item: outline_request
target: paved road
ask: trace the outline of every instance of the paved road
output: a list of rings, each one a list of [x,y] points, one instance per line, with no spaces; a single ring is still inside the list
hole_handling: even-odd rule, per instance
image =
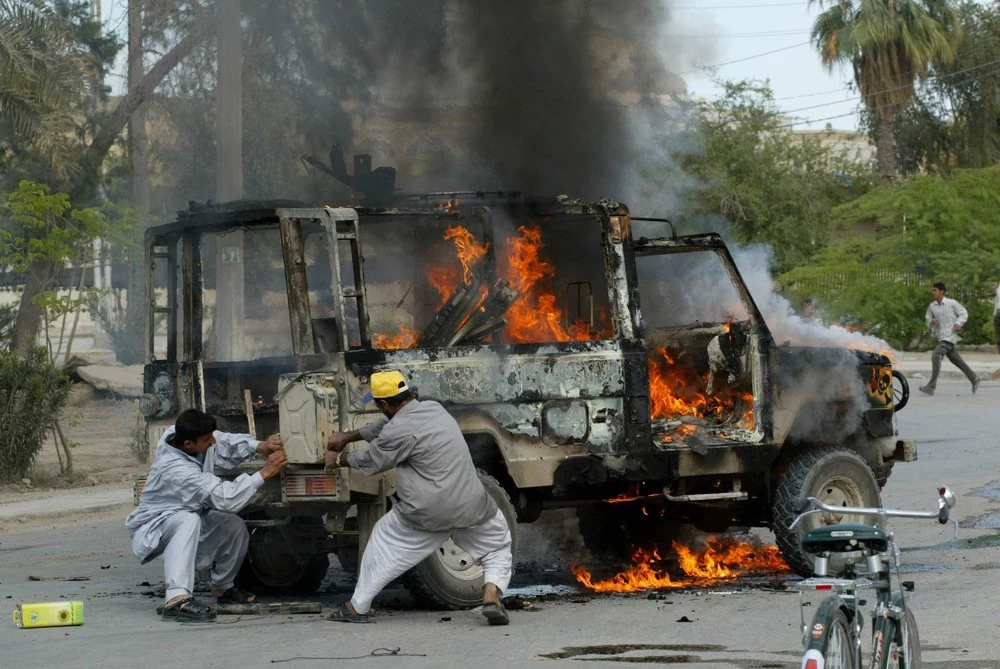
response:
[[[4,667],[68,666],[313,667],[335,665],[369,667],[510,666],[623,667],[626,657],[707,669],[796,668],[799,643],[797,596],[784,590],[737,584],[703,591],[668,592],[661,600],[638,595],[536,601],[534,611],[514,611],[509,628],[490,628],[473,612],[433,612],[414,610],[403,590],[389,590],[377,604],[382,612],[375,625],[352,626],[330,623],[317,616],[243,617],[208,626],[186,626],[161,622],[152,610],[159,600],[147,595],[162,581],[161,562],[140,567],[130,555],[122,520],[127,509],[119,506],[104,513],[79,516],[74,523],[56,523],[56,529],[21,531],[14,523],[0,535],[0,608],[6,617],[17,602],[84,599],[87,619],[84,627],[22,630],[0,623],[0,664]],[[987,384],[973,397],[960,381],[945,381],[934,398],[917,394],[900,417],[901,433],[919,439],[920,461],[897,466],[884,492],[886,505],[932,507],[936,485],[947,482],[958,494],[957,518],[985,529],[963,529],[955,542],[949,530],[926,521],[899,521],[895,526],[917,589],[912,595],[928,669],[1000,668],[1000,651],[995,650],[996,583],[1000,556],[1000,514],[998,455],[1000,384]],[[345,599],[351,584],[345,573],[331,570],[333,581],[318,598],[328,605]],[[356,660],[299,660],[273,664],[294,657],[333,658],[363,656],[380,647],[397,648],[411,656]],[[558,562],[537,531],[522,540],[537,560]],[[28,576],[89,576],[87,582],[29,581]],[[975,492],[993,484],[994,499]]]

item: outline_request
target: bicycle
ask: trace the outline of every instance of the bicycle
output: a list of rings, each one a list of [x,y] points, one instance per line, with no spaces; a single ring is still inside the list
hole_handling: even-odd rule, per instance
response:
[[[921,669],[920,644],[915,618],[906,603],[904,591],[912,591],[913,583],[902,581],[899,568],[900,553],[892,533],[883,529],[887,518],[936,518],[941,525],[949,522],[949,512],[955,503],[954,494],[946,487],[940,487],[937,511],[915,511],[891,509],[830,506],[813,497],[802,499],[795,511],[799,514],[788,529],[794,529],[803,518],[816,513],[843,515],[875,516],[878,524],[845,523],[820,526],[806,532],[800,540],[804,550],[814,556],[814,575],[796,584],[800,594],[800,614],[804,651],[801,669],[862,669],[862,609],[867,603],[858,597],[859,591],[874,591],[876,601],[871,610],[872,632],[871,669]],[[806,627],[803,601],[806,594],[829,590],[834,593],[819,604],[810,626]],[[893,589],[890,572],[895,570],[898,587]],[[831,576],[831,560],[837,566]]]

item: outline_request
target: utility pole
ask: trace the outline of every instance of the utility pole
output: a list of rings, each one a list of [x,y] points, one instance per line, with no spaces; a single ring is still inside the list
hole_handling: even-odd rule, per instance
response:
[[[131,174],[131,191],[132,207],[137,213],[140,229],[138,233],[141,240],[148,223],[149,199],[148,144],[146,128],[146,105],[142,105],[130,116],[127,127],[127,150]],[[144,76],[143,45],[143,0],[128,0],[128,92],[134,92]],[[127,322],[134,323],[139,322],[140,314],[146,307],[146,269],[144,265],[144,253],[141,248],[133,258],[129,259],[128,268],[126,301]],[[100,0],[92,0],[92,11],[96,1],[99,10]],[[104,306],[110,310],[110,299]],[[132,364],[142,361],[131,360]],[[142,342],[148,341],[144,335]]]
[[[223,202],[241,199],[243,194],[242,135],[242,97],[241,0],[218,0],[218,70],[216,98],[217,200]],[[221,361],[238,360],[241,354],[241,332],[244,319],[244,280],[245,266],[243,232],[238,232],[217,238],[215,316],[216,359]]]

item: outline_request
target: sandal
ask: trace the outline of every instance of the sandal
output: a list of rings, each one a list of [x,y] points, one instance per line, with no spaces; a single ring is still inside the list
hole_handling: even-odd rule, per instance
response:
[[[329,614],[326,619],[330,621],[353,623],[369,623],[373,622],[371,614],[359,614],[353,613],[345,603],[340,607]]]
[[[247,604],[255,602],[256,595],[241,589],[237,586],[233,586],[226,590],[220,595],[216,597],[218,603],[222,604],[226,603]]]
[[[509,624],[509,616],[505,608],[501,602],[485,604],[482,609],[482,613],[490,625],[505,625]]]
[[[215,610],[191,597],[189,597],[172,604],[164,607],[162,611],[162,619],[165,621],[174,621],[188,623],[203,623],[215,621],[217,615]]]

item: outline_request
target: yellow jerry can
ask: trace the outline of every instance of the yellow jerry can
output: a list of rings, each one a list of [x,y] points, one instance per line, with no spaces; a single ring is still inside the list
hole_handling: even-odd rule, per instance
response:
[[[13,612],[13,620],[18,628],[29,628],[82,625],[84,621],[84,606],[82,601],[63,601],[59,602],[35,603],[20,603]]]

